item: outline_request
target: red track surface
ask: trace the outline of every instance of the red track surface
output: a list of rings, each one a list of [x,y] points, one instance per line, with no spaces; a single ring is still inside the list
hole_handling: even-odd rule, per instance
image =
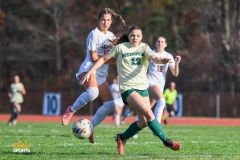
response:
[[[235,119],[219,118],[221,119],[213,118],[190,118],[183,117],[179,118],[169,118],[168,120],[168,124],[179,125],[197,125],[224,126],[240,126],[240,119]],[[33,115],[22,115],[20,114],[18,118],[18,121],[27,122],[57,122],[61,123],[61,116],[53,116]],[[10,113],[9,115],[3,114],[5,115],[0,115],[0,121],[5,121],[6,123],[9,119],[10,117]],[[78,118],[84,118],[91,119],[91,116],[73,116],[71,120],[72,122]],[[102,122],[110,124],[115,122],[111,119],[113,118],[109,116]],[[136,120],[136,117],[129,117],[126,121],[127,124],[129,124]]]

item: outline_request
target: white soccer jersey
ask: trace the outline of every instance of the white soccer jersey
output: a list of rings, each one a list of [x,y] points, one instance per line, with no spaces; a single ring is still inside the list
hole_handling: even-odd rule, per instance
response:
[[[90,32],[86,41],[86,57],[84,61],[80,67],[79,71],[76,75],[77,78],[80,78],[78,77],[81,73],[86,72],[91,68],[94,63],[91,58],[91,51],[97,51],[99,56],[103,56],[103,55],[111,50],[113,46],[109,40],[111,40],[111,41],[115,39],[115,35],[111,32],[109,31],[105,34],[102,32],[96,27],[95,29]],[[107,77],[106,76],[108,75],[108,64],[104,64],[96,70],[96,74]]]
[[[149,80],[150,86],[155,84],[158,85],[161,90],[162,93],[165,85],[167,71],[169,66],[175,66],[175,63],[172,55],[169,53],[165,51],[164,52],[160,54],[155,51],[157,50],[153,50],[155,56],[163,58],[169,58],[171,63],[163,64],[156,64],[151,61],[149,63],[148,71],[147,75]]]

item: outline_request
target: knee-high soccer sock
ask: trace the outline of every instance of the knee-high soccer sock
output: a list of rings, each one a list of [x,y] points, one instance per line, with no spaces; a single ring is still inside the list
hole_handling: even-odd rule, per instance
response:
[[[157,136],[164,142],[167,140],[165,139],[167,139],[165,134],[159,122],[155,119],[153,121],[147,122],[147,123],[149,127],[155,134]]]
[[[99,91],[97,87],[90,87],[85,91],[87,92],[83,92],[77,99],[74,103],[71,108],[72,111],[75,111],[81,108],[86,105],[89,101],[92,101],[97,98],[97,97],[99,93]]]
[[[110,100],[112,101],[103,102],[103,104],[97,111],[91,120],[91,122],[93,126],[94,127],[101,123],[109,114],[115,111],[115,104],[114,100]]]
[[[160,98],[157,102],[157,104],[154,111],[154,115],[156,119],[160,124],[161,122],[162,116],[165,104],[165,98]]]
[[[136,121],[132,123],[128,128],[121,136],[122,139],[126,140],[130,138],[136,134],[140,131],[142,130],[142,129],[138,127],[137,122],[138,121]]]
[[[89,95],[87,92],[85,92],[81,94],[73,104],[71,108],[72,111],[75,111],[81,108],[87,104],[90,100]]]

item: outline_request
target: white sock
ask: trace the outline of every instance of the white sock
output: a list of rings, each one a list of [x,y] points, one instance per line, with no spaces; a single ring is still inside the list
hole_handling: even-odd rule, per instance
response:
[[[103,102],[103,104],[97,111],[91,120],[91,122],[93,126],[94,127],[101,123],[109,114],[115,111],[115,105],[114,100],[110,100],[112,101]]]
[[[90,95],[86,92],[85,92],[81,94],[76,100],[73,104],[71,108],[72,111],[75,111],[81,108],[85,105],[90,101],[89,96]]]
[[[116,114],[115,117],[115,125],[118,126],[120,125],[120,115]]]
[[[87,88],[86,92],[83,92],[77,99],[74,103],[71,108],[72,111],[75,111],[81,108],[85,105],[90,101],[92,101],[97,98],[97,97],[99,93],[99,91],[97,87],[91,87]]]
[[[154,115],[156,119],[160,124],[161,122],[161,120],[163,111],[165,104],[165,98],[160,98],[157,102],[157,104],[154,111]]]

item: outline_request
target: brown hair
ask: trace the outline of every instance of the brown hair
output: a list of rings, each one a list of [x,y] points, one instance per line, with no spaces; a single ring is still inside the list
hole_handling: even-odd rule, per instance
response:
[[[109,8],[105,8],[103,9],[99,12],[97,17],[99,21],[104,14],[109,14],[113,17],[115,18],[115,17],[119,18],[122,22],[125,29],[126,25],[125,22],[121,15],[118,14]]]
[[[158,36],[160,37],[156,38],[155,43],[157,42],[159,38],[161,38],[165,39],[166,44],[167,42],[167,41],[166,37],[162,36]]]
[[[129,28],[127,34],[125,33],[121,35],[118,35],[116,39],[117,39],[114,44],[115,45],[126,42],[129,42],[128,36],[131,32],[133,30],[141,30],[142,32],[142,30],[139,26],[135,25],[133,25],[129,26]]]

